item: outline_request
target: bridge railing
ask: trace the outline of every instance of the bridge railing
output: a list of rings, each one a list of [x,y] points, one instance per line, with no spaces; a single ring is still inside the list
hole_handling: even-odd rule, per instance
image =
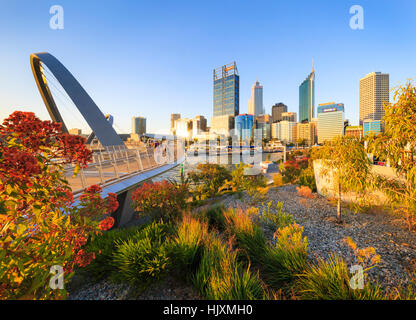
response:
[[[128,148],[125,146],[115,146],[105,147],[93,151],[92,160],[86,169],[81,169],[74,177],[75,165],[67,165],[65,168],[65,174],[74,194],[81,192],[90,185],[96,184],[101,185],[113,182],[133,174],[147,171],[176,161],[183,156],[182,147],[178,147],[176,142],[173,146],[173,141],[167,144],[162,145],[155,149],[146,147],[138,148]]]

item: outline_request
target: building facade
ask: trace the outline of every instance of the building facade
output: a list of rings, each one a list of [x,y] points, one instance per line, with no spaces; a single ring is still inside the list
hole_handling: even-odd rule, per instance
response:
[[[367,119],[363,121],[363,135],[366,136],[371,132],[377,134],[381,132],[382,132],[382,121],[380,120],[373,120]]]
[[[235,130],[234,132],[236,136],[240,139],[245,141],[249,141],[254,135],[255,121],[255,116],[250,114],[242,114],[235,117]]]
[[[132,133],[135,134],[142,135],[146,133],[146,118],[142,117],[133,117],[132,120]]]
[[[289,143],[295,144],[297,140],[297,124],[298,123],[285,120],[282,120],[282,121],[275,123],[272,124],[272,138],[275,139],[282,141],[285,144],[291,144]]]
[[[248,109],[248,114],[252,114],[256,117],[261,114],[264,114],[263,101],[263,88],[257,80],[253,85],[251,89],[251,95],[249,100]]]
[[[230,115],[223,115],[225,116],[220,116],[212,117],[211,120],[210,133],[215,134],[219,134],[227,136],[229,136],[234,128],[234,124],[235,117]]]
[[[282,121],[282,113],[287,112],[288,109],[286,105],[280,102],[272,106],[272,123]]]
[[[322,104],[318,105],[318,143],[321,144],[338,136],[342,136],[344,133],[344,104],[340,103],[337,104],[333,102]]]
[[[309,146],[313,145],[317,142],[316,139],[317,134],[316,133],[316,123],[311,121],[312,122],[298,123],[297,126],[297,137],[298,141],[302,139],[305,143],[305,144]]]
[[[193,129],[193,136],[196,136],[206,132],[207,130],[207,121],[205,117],[201,115],[197,115],[193,120],[192,131]]]
[[[267,114],[263,114],[256,117],[256,128],[262,131],[262,138],[265,139],[271,139],[271,132],[272,118],[271,116]]]
[[[297,113],[295,112],[286,112],[282,113],[281,118],[282,116],[282,121],[297,122]]]
[[[368,119],[373,120],[382,120],[384,116],[384,103],[389,103],[389,74],[384,74],[380,72],[373,72],[368,74],[363,78],[359,82],[359,117],[360,125],[363,125],[364,120]]]
[[[361,126],[347,126],[345,129],[344,135],[346,136],[350,136],[360,138],[364,137],[363,136],[363,127]]]
[[[172,114],[171,115],[171,120],[170,131],[174,133],[175,121],[181,118],[181,115],[176,113]]]
[[[193,119],[185,118],[180,118],[175,121],[174,129],[177,135],[184,138],[188,139],[192,139],[193,129]]]
[[[229,115],[234,116],[239,114],[239,77],[237,67],[235,62],[234,62],[213,70],[213,117]]]
[[[313,68],[312,71],[299,87],[299,122],[305,122],[303,121],[310,122],[314,117],[315,93],[315,72]]]

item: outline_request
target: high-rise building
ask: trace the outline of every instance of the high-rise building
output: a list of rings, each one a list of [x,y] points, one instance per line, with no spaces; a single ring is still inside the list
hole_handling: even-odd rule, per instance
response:
[[[310,146],[315,144],[317,142],[316,139],[316,123],[311,121],[312,122],[298,123],[297,126],[297,139],[305,141],[306,144]]]
[[[74,128],[69,130],[69,134],[74,135],[80,135],[82,134],[82,130],[77,128]]]
[[[351,136],[359,138],[362,138],[363,136],[363,127],[361,126],[347,126],[345,129],[344,135],[347,136]]]
[[[258,81],[259,80],[256,80],[251,89],[251,94],[248,105],[248,112],[249,114],[253,114],[255,117],[261,114],[264,114],[263,101],[263,88]]]
[[[376,134],[380,133],[382,130],[382,122],[381,120],[377,120],[365,119],[363,122],[363,135],[366,136],[371,132],[375,133]]]
[[[193,129],[193,119],[185,118],[180,118],[175,121],[174,129],[177,135],[184,138],[188,139],[192,139]]]
[[[281,114],[282,120],[283,121],[297,122],[297,114],[294,112],[285,112]]]
[[[287,112],[288,109],[286,105],[280,102],[272,106],[272,122],[275,123],[281,121],[282,121],[282,113]]]
[[[171,114],[171,122],[170,131],[173,132],[174,132],[175,125],[175,121],[181,118],[181,115],[176,113],[172,113],[174,114]]]
[[[250,114],[242,114],[235,117],[235,135],[240,139],[245,141],[250,140],[253,136],[253,131],[255,127],[255,116]]]
[[[331,140],[337,136],[342,136],[344,133],[344,104],[340,103],[337,104],[333,102],[329,102],[331,103],[319,104],[318,109],[318,143],[321,144],[328,140]]]
[[[146,118],[142,117],[133,117],[132,120],[132,133],[135,134],[141,135],[145,133],[146,133]]]
[[[234,119],[235,117],[231,115],[223,115],[225,116],[220,116],[212,117],[211,120],[210,133],[215,134],[221,134],[227,136],[231,134],[230,130],[234,129]]]
[[[270,139],[271,137],[271,133],[272,117],[268,114],[263,114],[256,117],[256,129],[261,130],[262,132],[262,138],[266,139]]]
[[[282,121],[275,123],[272,124],[272,137],[273,139],[277,139],[281,141],[286,144],[292,143],[296,143],[297,139],[297,123],[292,121],[282,120]]]
[[[299,122],[310,122],[314,116],[315,92],[315,72],[313,67],[312,71],[299,87]]]
[[[360,125],[363,125],[363,121],[367,119],[374,120],[382,120],[384,115],[384,103],[389,103],[389,74],[384,74],[380,72],[373,72],[368,74],[363,78],[359,82],[359,117]]]
[[[193,130],[193,136],[196,136],[201,134],[202,133],[207,131],[207,121],[205,117],[201,115],[198,116],[197,116],[192,120],[193,122],[192,128]]]
[[[235,62],[234,62],[213,70],[213,117],[229,115],[234,116],[239,114],[239,77],[237,67]]]

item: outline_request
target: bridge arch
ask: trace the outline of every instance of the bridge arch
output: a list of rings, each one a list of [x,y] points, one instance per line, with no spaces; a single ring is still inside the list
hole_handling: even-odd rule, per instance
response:
[[[39,91],[52,120],[56,122],[62,123],[62,128],[64,132],[68,132],[64,122],[49,88],[47,81],[43,74],[41,63],[45,64],[58,81],[82,115],[100,142],[102,146],[114,146],[125,145],[112,126],[107,120],[104,115],[92,99],[71,73],[65,67],[62,63],[49,53],[45,52],[41,53],[34,53],[30,55],[30,60],[32,71]]]

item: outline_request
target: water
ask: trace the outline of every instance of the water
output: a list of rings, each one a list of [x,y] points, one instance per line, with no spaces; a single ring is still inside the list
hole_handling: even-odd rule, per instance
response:
[[[188,155],[183,163],[184,175],[186,178],[187,173],[192,171],[196,169],[198,163],[213,163],[222,164],[230,170],[234,167],[232,155],[197,155],[199,156]],[[170,170],[152,179],[153,182],[169,179],[179,181],[180,179],[181,164]],[[279,152],[275,153],[263,153],[258,155],[261,157],[261,161],[277,161],[283,158],[283,153]],[[240,156],[240,162],[244,162],[243,156]]]

